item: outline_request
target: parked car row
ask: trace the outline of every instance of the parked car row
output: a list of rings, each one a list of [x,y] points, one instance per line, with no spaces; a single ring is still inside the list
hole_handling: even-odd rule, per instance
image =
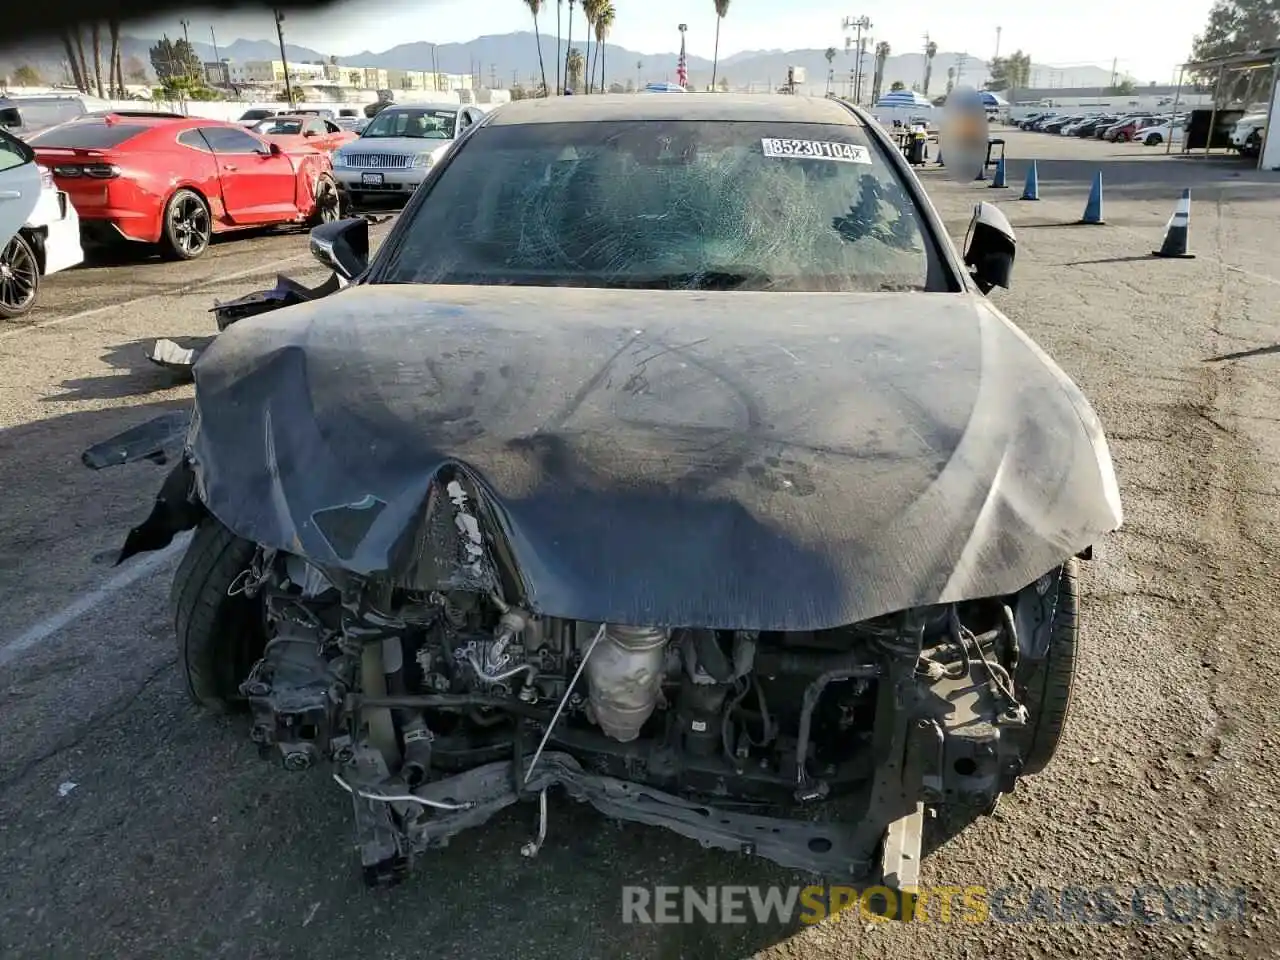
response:
[[[1168,141],[1179,142],[1185,134],[1186,116],[1182,114],[1153,114],[1145,112],[1127,113],[1094,113],[1064,114],[1045,112],[1025,118],[1017,124],[1021,129],[1116,142],[1136,142],[1148,146],[1154,146]]]
[[[3,319],[20,316],[34,305],[43,276],[83,262],[85,244],[152,244],[167,259],[191,260],[204,254],[214,236],[254,228],[288,225],[312,226],[340,219],[344,206],[376,197],[407,199],[463,131],[483,117],[483,107],[443,103],[389,105],[373,119],[325,117],[322,111],[283,111],[226,122],[147,110],[113,110],[78,114],[24,138],[0,131],[0,315]],[[344,129],[343,118],[363,130]]]

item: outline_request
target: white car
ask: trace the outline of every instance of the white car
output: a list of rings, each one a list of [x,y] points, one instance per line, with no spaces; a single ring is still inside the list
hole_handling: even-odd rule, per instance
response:
[[[1267,113],[1258,113],[1244,115],[1234,126],[1231,138],[1232,148],[1240,152],[1242,156],[1256,157],[1261,153],[1262,140],[1265,134],[1268,118]]]
[[[1178,121],[1171,126],[1168,122],[1148,127],[1135,133],[1134,138],[1135,142],[1139,142],[1146,146],[1154,146],[1169,141],[1176,143],[1182,141],[1185,135],[1185,121]]]
[[[84,260],[78,216],[67,195],[56,188],[51,172],[35,163],[35,155],[28,145],[14,137],[0,132],[0,318],[15,318],[27,312],[36,301],[42,277],[79,264]]]
[[[452,103],[424,103],[420,104],[392,104],[379,111],[369,122],[358,139],[342,146],[331,155],[333,171],[340,187],[355,205],[372,196],[408,198],[461,133],[480,120],[486,112],[477,106]]]

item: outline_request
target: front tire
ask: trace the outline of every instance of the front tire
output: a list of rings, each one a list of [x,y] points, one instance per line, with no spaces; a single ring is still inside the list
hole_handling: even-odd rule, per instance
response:
[[[34,305],[40,288],[41,272],[35,249],[21,233],[16,233],[0,250],[0,318],[11,319],[22,316]]]
[[[341,205],[341,194],[335,180],[327,174],[323,174],[318,177],[315,192],[315,208],[308,222],[308,226],[313,227],[341,219],[342,214]]]
[[[1068,722],[1073,697],[1079,649],[1079,561],[1074,557],[1061,567],[1055,583],[1051,583],[1042,600],[1049,614],[1044,627],[1050,634],[1043,659],[1020,664],[1015,683],[1027,708],[1031,730],[1022,770],[1022,775],[1033,775],[1042,772],[1057,751]]]
[[[210,516],[197,529],[174,577],[170,598],[178,650],[178,660],[190,697],[203,707],[219,713],[242,711],[247,705],[238,688],[262,654],[266,639],[261,599],[227,594],[237,577],[249,567],[256,549],[254,544],[239,537]]]
[[[1144,143],[1145,146],[1156,146],[1163,142],[1162,134],[1152,134],[1145,138]]]
[[[166,205],[163,217],[161,241],[161,250],[166,259],[181,260],[193,260],[202,255],[208,248],[212,234],[212,222],[208,205],[200,195],[189,189],[183,188],[176,191]]]

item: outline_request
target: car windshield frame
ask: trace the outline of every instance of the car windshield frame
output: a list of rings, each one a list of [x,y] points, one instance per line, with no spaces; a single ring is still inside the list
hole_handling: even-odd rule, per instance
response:
[[[898,218],[883,217],[885,225],[904,219],[903,208],[914,222],[916,249],[908,251],[899,235],[894,250],[921,257],[913,280],[904,280],[902,274],[866,272],[867,283],[858,283],[859,274],[846,261],[836,273],[786,274],[774,278],[744,262],[702,265],[688,271],[565,277],[513,269],[506,273],[495,272],[490,264],[477,271],[460,269],[450,274],[411,275],[412,268],[402,265],[401,258],[412,251],[415,225],[449,183],[450,170],[467,158],[496,150],[494,133],[517,130],[532,143],[557,128],[609,125],[636,128],[632,122],[567,119],[559,122],[483,125],[466,133],[487,138],[482,144],[472,144],[469,135],[437,165],[405,210],[360,282],[374,283],[435,283],[585,288],[767,290],[795,292],[872,292],[886,290],[953,293],[969,289],[968,278],[937,214],[900,153],[871,120],[851,111],[849,122],[780,120],[775,122],[731,119],[653,121],[689,127],[712,125],[753,128],[743,132],[742,144],[752,147],[757,165],[764,149],[759,133],[763,129],[790,131],[782,137],[800,137],[807,128],[819,142],[836,132],[841,139],[869,152],[869,158],[845,164],[812,157],[796,158],[811,161],[808,168],[855,168],[858,163],[871,164],[881,182],[876,201],[886,201],[885,188],[894,191],[888,212],[898,209]],[[836,245],[846,250],[870,233],[852,239],[836,221],[850,221],[853,210],[824,209],[828,223],[850,245]],[[875,226],[876,237],[861,250],[883,240],[891,228]],[[848,202],[860,202],[864,186]],[[598,142],[589,137],[583,141],[584,148]],[[864,165],[857,176],[872,176]],[[798,255],[791,263],[809,262]],[[473,188],[478,174],[470,174]]]
[[[383,109],[374,116],[360,134],[361,139],[412,139],[444,143],[454,140],[457,135],[461,109],[453,110],[446,107],[406,107],[396,106]],[[399,116],[425,118],[432,120],[447,120],[452,124],[447,128],[447,135],[441,136],[426,135],[431,131],[426,130],[421,134],[410,133],[407,128],[400,132],[381,132],[381,128],[392,127]]]

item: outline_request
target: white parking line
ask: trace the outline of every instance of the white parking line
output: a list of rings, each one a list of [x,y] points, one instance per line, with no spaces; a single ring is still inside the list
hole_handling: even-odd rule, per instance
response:
[[[180,296],[192,293],[206,287],[220,284],[258,273],[277,269],[285,264],[309,258],[310,252],[288,257],[228,274],[202,280],[160,292],[152,293],[107,305],[82,311],[72,314],[18,327],[0,333],[0,340],[16,336],[35,330],[64,324],[148,300],[170,296]]]
[[[0,645],[0,666],[6,665],[27,651],[55,636],[72,623],[90,612],[117,593],[154,573],[176,557],[186,546],[191,536],[184,533],[166,548],[136,560],[99,586],[86,592],[64,608],[34,625],[17,638]]]

